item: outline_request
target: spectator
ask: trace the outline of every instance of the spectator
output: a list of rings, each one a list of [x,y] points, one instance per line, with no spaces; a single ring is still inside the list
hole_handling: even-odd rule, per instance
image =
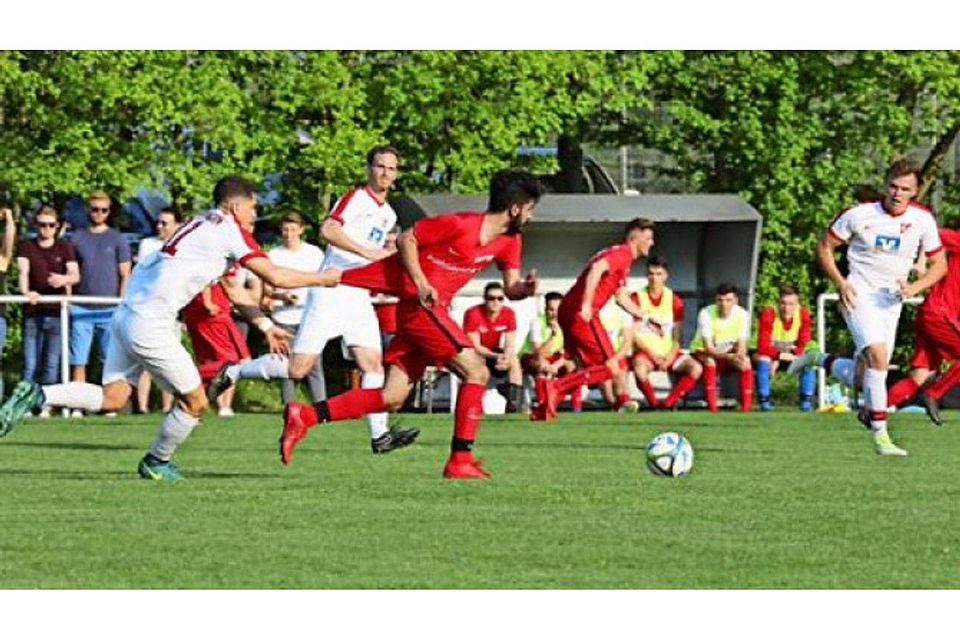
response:
[[[681,398],[695,386],[702,373],[702,368],[699,362],[681,351],[682,327],[684,316],[684,306],[681,297],[665,284],[669,276],[667,261],[657,255],[647,261],[647,285],[631,295],[635,304],[652,319],[650,323],[633,323],[631,319],[625,328],[625,338],[633,350],[631,365],[639,388],[651,408],[672,409]],[[649,377],[655,371],[673,374],[675,378],[670,392],[663,402],[659,403]]]
[[[811,340],[811,318],[809,310],[800,304],[797,289],[791,285],[782,285],[779,290],[777,310],[770,306],[764,308],[759,314],[757,347],[754,359],[759,407],[761,411],[771,410],[773,406],[770,397],[770,390],[772,379],[781,363],[786,367],[794,360],[803,354],[806,346]],[[801,411],[812,411],[812,397],[814,393],[816,380],[814,367],[806,367],[800,375],[799,386],[800,396],[799,407]]]
[[[183,218],[181,211],[177,207],[170,205],[160,210],[155,224],[157,231],[157,235],[141,239],[136,260],[139,265],[147,257],[161,248],[164,244],[182,224]],[[136,412],[143,414],[149,413],[149,398],[151,386],[151,379],[149,373],[144,369],[137,384],[137,403]],[[167,413],[172,409],[173,395],[165,390],[161,390],[161,407],[163,413]]]
[[[504,304],[506,297],[503,284],[499,282],[489,282],[484,289],[484,302],[468,309],[465,313],[463,321],[463,329],[473,344],[475,351],[484,358],[491,377],[506,381],[497,386],[497,391],[507,399],[507,413],[515,413],[521,410],[522,400],[522,373],[516,347],[516,316],[514,311]]]
[[[61,356],[61,333],[60,305],[56,303],[39,303],[38,298],[43,295],[69,295],[72,286],[80,280],[79,268],[74,248],[70,243],[57,238],[59,223],[59,213],[52,206],[42,206],[33,218],[38,232],[36,239],[21,238],[18,247],[19,290],[31,300],[23,309],[23,379],[43,384],[53,384],[57,382]],[[50,412],[45,410],[41,414],[48,416]]]
[[[12,208],[3,204],[0,208],[0,216],[5,224],[3,234],[0,238],[0,295],[8,295],[6,276],[13,254],[13,246],[16,240],[16,225]],[[2,398],[4,389],[2,360],[7,331],[6,305],[0,302],[0,398]]]
[[[564,357],[564,346],[563,333],[558,320],[558,311],[563,295],[554,291],[546,294],[544,300],[544,312],[538,315],[532,322],[525,342],[520,351],[521,368],[527,373],[535,378],[541,377],[554,378],[576,371],[575,362]],[[570,393],[570,401],[572,412],[582,412],[582,388],[575,388]]]
[[[698,315],[697,332],[690,346],[691,351],[703,367],[704,390],[708,407],[711,412],[717,412],[717,373],[737,371],[739,375],[740,405],[743,412],[751,409],[753,386],[753,374],[746,344],[750,335],[750,317],[746,310],[738,304],[738,292],[734,284],[724,283],[717,287],[714,304],[702,308]]]
[[[72,232],[70,240],[74,247],[80,267],[80,280],[74,291],[75,295],[114,297],[119,297],[124,294],[131,267],[131,252],[128,244],[120,232],[108,225],[111,211],[111,199],[105,192],[95,191],[88,197],[89,228]],[[106,359],[110,323],[116,306],[99,304],[73,304],[71,308],[70,347],[70,360],[73,382],[86,382],[86,370],[94,338],[96,338],[102,364]],[[74,410],[73,417],[83,416],[82,410]]]
[[[281,266],[309,272],[319,271],[324,259],[324,252],[318,246],[302,241],[303,219],[299,212],[289,211],[281,217],[280,226],[282,245],[269,250],[268,256],[274,263]],[[292,335],[296,335],[303,313],[308,289],[278,289],[265,284],[263,288],[263,302],[264,310],[269,311],[275,324]],[[322,358],[318,358],[306,377],[311,397],[314,403],[326,399],[326,392]],[[281,394],[283,405],[295,401],[295,381],[284,377],[281,381]]]

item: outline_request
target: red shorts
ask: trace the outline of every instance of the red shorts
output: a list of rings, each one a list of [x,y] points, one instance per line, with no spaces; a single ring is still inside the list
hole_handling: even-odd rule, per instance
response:
[[[520,363],[523,370],[530,375],[539,375],[539,369],[535,366],[536,356],[534,353],[525,353],[520,358]],[[563,351],[559,351],[555,353],[547,356],[544,359],[547,363],[552,364],[563,358]]]
[[[217,372],[223,363],[230,361],[235,362],[250,358],[250,353],[247,345],[239,329],[233,321],[228,319],[212,319],[196,323],[188,324],[187,327],[201,379],[205,382],[209,381]]]
[[[914,351],[910,363],[911,368],[921,368],[937,371],[943,361],[951,361],[960,359],[960,325],[956,321],[952,321],[943,315],[932,313],[922,313],[917,316],[914,324],[915,340]]]
[[[616,354],[608,335],[597,313],[592,316],[590,322],[586,322],[575,312],[571,317],[560,316],[558,319],[564,336],[564,349],[567,359],[578,358],[581,367],[587,367],[604,364]]]
[[[397,331],[384,355],[384,364],[400,366],[407,374],[411,382],[419,379],[427,366],[441,366],[446,364],[464,349],[472,347],[472,343],[443,306],[423,307],[416,298],[399,302],[397,308]]]

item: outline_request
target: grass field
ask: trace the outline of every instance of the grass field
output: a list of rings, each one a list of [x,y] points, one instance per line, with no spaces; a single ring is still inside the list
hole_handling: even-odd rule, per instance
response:
[[[893,415],[892,434],[912,455],[903,459],[875,457],[868,435],[850,415],[808,415],[785,410],[764,414],[694,412],[624,416],[596,412],[565,416],[550,426],[511,417],[486,418],[476,450],[494,476],[492,482],[451,482],[439,477],[452,429],[449,415],[405,415],[404,422],[424,429],[418,444],[380,458],[370,455],[365,422],[352,422],[315,428],[298,449],[290,468],[282,468],[275,453],[280,420],[274,415],[248,415],[229,420],[209,417],[177,454],[177,462],[189,480],[172,485],[138,480],[134,467],[155,433],[158,416],[26,421],[0,442],[0,588],[960,588],[960,428],[951,414],[944,429],[931,427],[923,415]],[[697,454],[692,476],[681,480],[655,478],[644,467],[642,444],[659,430],[680,430],[690,437]]]

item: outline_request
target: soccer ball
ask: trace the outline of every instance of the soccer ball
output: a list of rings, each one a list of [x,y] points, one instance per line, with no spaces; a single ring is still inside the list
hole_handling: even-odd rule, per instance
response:
[[[658,434],[647,443],[645,448],[648,468],[654,475],[669,477],[684,477],[691,471],[694,459],[693,449],[689,441],[683,436],[675,432],[663,432]]]

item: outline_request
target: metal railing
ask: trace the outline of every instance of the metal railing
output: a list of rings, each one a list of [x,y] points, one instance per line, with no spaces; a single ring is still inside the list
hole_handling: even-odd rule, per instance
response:
[[[61,382],[69,382],[69,320],[70,316],[69,309],[70,305],[100,304],[115,305],[120,304],[121,298],[115,297],[66,295],[43,295],[38,297],[37,303],[56,303],[60,305],[60,316],[61,324],[60,328],[61,348]],[[0,295],[0,303],[12,304],[10,303],[30,304],[31,300],[27,295],[19,294],[15,295]]]
[[[827,301],[835,301],[839,300],[839,294],[834,292],[819,294],[816,302],[817,324],[817,341],[821,351],[826,352],[825,338],[826,330],[825,305]],[[818,407],[822,409],[825,405],[824,399],[826,387],[826,380],[827,372],[822,368],[818,368],[818,386],[817,390],[818,402]],[[904,304],[918,304],[923,301],[924,297],[912,297],[904,300]]]

